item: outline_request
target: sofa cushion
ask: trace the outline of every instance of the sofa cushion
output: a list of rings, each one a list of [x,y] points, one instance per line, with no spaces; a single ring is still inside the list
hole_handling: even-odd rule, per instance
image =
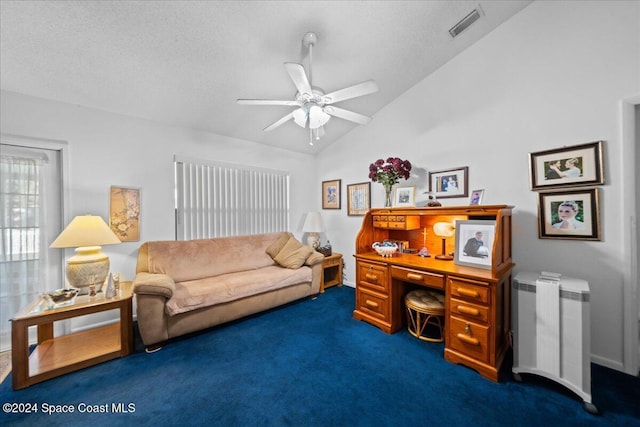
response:
[[[273,259],[277,256],[284,246],[288,241],[292,234],[289,233],[284,233],[270,245],[266,249],[267,254]]]
[[[280,266],[291,269],[296,269],[301,267],[309,256],[314,252],[313,248],[306,246],[301,243],[294,237],[291,235],[282,248],[278,253],[274,259]]]
[[[181,282],[199,279],[229,273],[257,269],[275,264],[273,260],[266,252],[266,248],[283,235],[289,235],[285,232],[264,234],[184,241],[158,241],[145,243],[146,247],[148,272],[158,274],[165,274],[173,278],[175,282]]]
[[[165,312],[171,316],[197,309],[237,300],[246,297],[306,282],[311,287],[312,277],[312,269],[306,266],[293,270],[274,265],[255,270],[233,273],[191,281],[176,283],[173,295],[166,303]]]

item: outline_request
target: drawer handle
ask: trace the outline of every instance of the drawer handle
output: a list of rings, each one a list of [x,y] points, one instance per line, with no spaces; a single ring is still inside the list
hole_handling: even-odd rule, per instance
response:
[[[365,304],[368,306],[372,308],[378,308],[379,306],[379,304],[373,301],[367,300],[366,299]]]
[[[465,296],[472,297],[476,298],[480,296],[478,292],[474,290],[465,288],[458,287],[460,288],[457,288],[458,293]]]
[[[423,278],[423,276],[419,274],[411,273],[407,273],[407,276],[405,276],[409,279],[418,280],[422,280]]]
[[[469,337],[469,336],[462,333],[458,333],[457,336],[457,338],[466,343],[473,345],[479,345],[479,342],[477,338]]]
[[[480,314],[478,309],[470,307],[459,305],[458,304],[457,309],[460,313],[476,316],[478,316]]]
[[[364,276],[368,279],[372,281],[376,281],[378,280],[378,276],[374,274],[373,274],[368,273]]]

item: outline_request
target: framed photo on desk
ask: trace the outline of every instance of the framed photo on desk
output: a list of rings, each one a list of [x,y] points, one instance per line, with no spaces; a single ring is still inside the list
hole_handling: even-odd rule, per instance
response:
[[[468,266],[477,268],[488,269],[492,269],[492,250],[495,237],[495,221],[487,220],[456,220],[456,229],[454,263],[458,265]]]

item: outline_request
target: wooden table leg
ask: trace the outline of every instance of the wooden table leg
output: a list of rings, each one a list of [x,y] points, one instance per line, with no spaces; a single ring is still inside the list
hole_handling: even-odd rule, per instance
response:
[[[131,354],[133,350],[133,333],[132,310],[132,302],[130,298],[129,300],[123,302],[120,308],[120,313],[121,353],[121,357]]]
[[[44,323],[46,324],[41,324],[37,326],[37,339],[38,344],[41,344],[46,341],[53,338],[53,323]]]
[[[26,322],[12,320],[12,386],[14,390],[21,389],[29,386],[29,358],[28,335],[28,328]]]

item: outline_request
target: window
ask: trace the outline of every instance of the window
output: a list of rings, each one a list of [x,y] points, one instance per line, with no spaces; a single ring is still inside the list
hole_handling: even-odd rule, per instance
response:
[[[36,299],[41,292],[62,287],[62,252],[48,248],[52,235],[60,231],[61,203],[61,186],[60,151],[40,148],[44,144],[36,140],[24,140],[2,135],[0,164],[0,351],[10,348],[10,319],[20,310]]]
[[[181,240],[286,231],[289,227],[289,176],[288,172],[230,164],[198,161],[191,159],[175,158],[176,208],[176,239]]]

